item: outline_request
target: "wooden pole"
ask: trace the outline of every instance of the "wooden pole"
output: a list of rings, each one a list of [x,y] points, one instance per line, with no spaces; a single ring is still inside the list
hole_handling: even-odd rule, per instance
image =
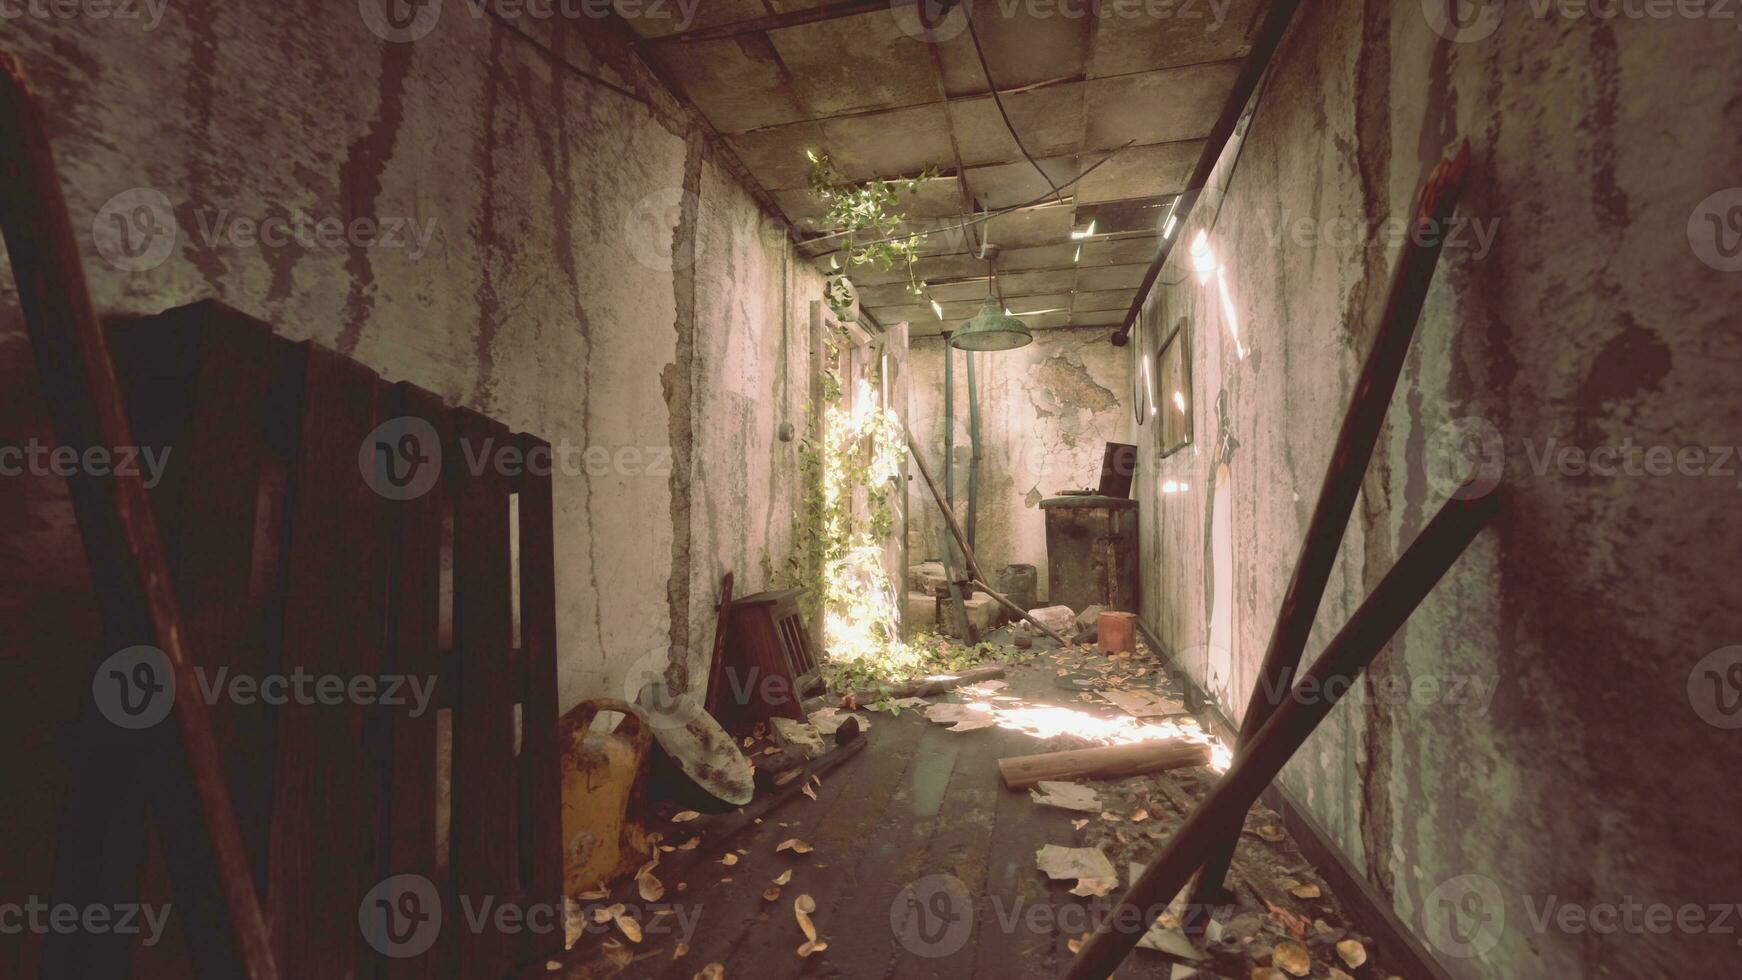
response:
[[[954,514],[946,504],[931,476],[910,430],[906,430],[906,437],[910,452],[925,483],[943,515],[947,526],[960,548],[973,576],[973,586],[991,597],[1063,645],[1070,645],[1067,640],[986,584],[987,579],[966,539],[963,531]]]
[[[1395,264],[1385,307],[1340,428],[1288,590],[1283,598],[1268,648],[1242,720],[1238,744],[1249,742],[1268,720],[1275,706],[1271,702],[1291,687],[1414,334],[1443,245],[1444,231],[1464,187],[1470,156],[1467,140],[1437,165],[1419,195],[1410,237]],[[1235,826],[1207,853],[1185,925],[1190,933],[1200,930],[1220,891],[1240,831]]]
[[[115,450],[134,445],[107,345],[91,302],[42,116],[18,60],[0,52],[0,220],[45,398],[59,443],[83,455],[89,449]],[[149,645],[161,651],[174,677],[173,713],[184,757],[165,761],[188,769],[209,838],[241,970],[254,980],[276,977],[267,933],[199,682],[183,642],[179,607],[144,484],[136,471],[118,467],[110,477],[81,472],[67,480],[108,637],[132,645]],[[96,847],[96,841],[60,840],[59,848]],[[124,744],[141,752],[151,742],[143,735]]]
[[[1017,790],[1029,788],[1044,780],[1118,779],[1209,763],[1211,756],[1208,744],[1177,738],[1162,738],[1127,744],[1005,758],[997,761],[1001,777],[1007,789]]]
[[[1102,980],[1111,976],[1142,937],[1156,911],[1170,903],[1202,863],[1202,851],[1223,841],[1230,827],[1238,832],[1245,813],[1363,672],[1496,512],[1497,497],[1448,501],[1328,645],[1309,672],[1251,742],[1238,753],[1230,769],[1206,798],[1195,808],[1161,854],[1133,884],[1082,949],[1066,975],[1067,980]],[[1116,928],[1116,924],[1138,922],[1138,928]]]

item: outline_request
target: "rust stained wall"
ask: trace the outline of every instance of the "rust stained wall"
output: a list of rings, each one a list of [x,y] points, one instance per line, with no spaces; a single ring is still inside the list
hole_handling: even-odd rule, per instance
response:
[[[732,568],[743,592],[760,588],[764,554],[785,558],[798,488],[796,444],[775,439],[782,420],[802,426],[810,363],[807,305],[822,285],[664,93],[595,23],[487,17],[454,3],[413,43],[388,43],[370,29],[355,1],[241,5],[191,0],[163,5],[156,24],[84,17],[7,19],[3,45],[22,60],[43,100],[97,307],[102,314],[152,312],[209,296],[355,357],[392,380],[409,380],[573,451],[556,480],[561,702],[622,693],[632,664],[695,663],[709,651],[719,574]],[[7,480],[7,619],[32,621],[82,588],[81,561],[59,483]],[[0,273],[0,360],[5,371],[9,444],[44,431],[9,271]],[[314,235],[316,221],[403,223],[397,241]],[[263,243],[246,229],[278,217],[309,232]],[[576,68],[648,96],[645,104],[580,75]]]
[[[1196,450],[1161,462],[1144,454],[1145,616],[1234,717],[1243,712],[1379,307],[1398,240],[1382,223],[1407,213],[1420,181],[1452,139],[1469,136],[1475,159],[1458,239],[1448,246],[1307,653],[1313,657],[1456,485],[1450,474],[1483,457],[1499,465],[1506,508],[1384,654],[1371,682],[1338,708],[1281,779],[1457,978],[1723,976],[1734,972],[1735,936],[1704,926],[1579,928],[1577,915],[1643,907],[1711,909],[1735,901],[1738,740],[1711,689],[1727,676],[1709,657],[1742,641],[1730,567],[1739,548],[1736,468],[1720,461],[1742,427],[1734,380],[1742,352],[1742,273],[1728,270],[1709,219],[1742,212],[1742,38],[1733,19],[1668,16],[1568,17],[1523,4],[1468,4],[1469,31],[1435,31],[1431,4],[1347,1],[1302,7],[1232,176],[1226,158],[1185,241],[1202,231],[1225,268],[1233,308],[1193,277],[1183,248],[1164,276],[1163,321],[1186,317],[1194,346]],[[1590,472],[1563,451],[1703,453],[1693,469]],[[1250,353],[1235,351],[1234,320]]]

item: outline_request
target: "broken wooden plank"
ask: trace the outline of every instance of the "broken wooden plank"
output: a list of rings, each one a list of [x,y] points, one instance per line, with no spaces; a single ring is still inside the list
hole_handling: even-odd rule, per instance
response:
[[[1163,738],[1128,744],[1006,758],[998,761],[999,771],[1006,787],[1013,790],[1029,789],[1042,781],[1068,781],[1078,779],[1118,779],[1191,766],[1204,765],[1210,761],[1209,745],[1180,738]]]

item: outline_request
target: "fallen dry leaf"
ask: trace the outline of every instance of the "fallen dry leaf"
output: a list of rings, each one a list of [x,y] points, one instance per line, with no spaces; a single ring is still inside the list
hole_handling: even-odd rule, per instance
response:
[[[663,895],[665,890],[662,882],[651,874],[642,874],[636,878],[639,894],[644,902],[657,902]]]
[[[816,908],[814,900],[809,894],[801,894],[793,903],[795,917],[801,929],[810,943],[815,943],[817,939],[817,932],[815,926],[810,917]],[[808,955],[807,952],[800,955]]]
[[[701,815],[698,811],[686,810],[675,814],[670,820],[674,823],[679,823],[688,822],[697,819]]]
[[[619,914],[614,918],[614,922],[627,938],[636,943],[641,943],[643,936],[641,926],[636,920],[626,915]]]
[[[701,839],[698,835],[697,837],[692,837],[682,844],[678,845],[677,849],[686,851],[695,849],[701,843]]]
[[[626,911],[626,906],[621,903],[615,903],[610,906],[593,909],[593,919],[597,925],[611,920]]]
[[[1077,830],[1082,830],[1087,825],[1088,821],[1085,817],[1084,819],[1077,819],[1071,821],[1073,828]]]
[[[609,896],[609,891],[601,887],[579,894],[576,899],[584,902],[601,900]]]
[[[1352,939],[1346,939],[1336,944],[1336,949],[1341,959],[1352,969],[1357,969],[1367,962],[1367,953],[1362,943]]]
[[[814,801],[818,799],[818,796],[815,789],[812,785],[807,784],[802,788],[802,793]]]
[[[1279,843],[1286,839],[1286,835],[1282,829],[1274,825],[1261,825],[1256,831],[1259,837],[1268,842],[1273,843]]]
[[[776,849],[777,853],[789,849],[798,854],[805,854],[810,853],[814,850],[811,845],[797,838],[790,838],[778,844]]]
[[[776,787],[783,786],[788,784],[802,775],[802,770],[795,769],[781,774],[775,778],[774,783]]]
[[[729,852],[722,855],[719,863],[726,866],[731,866],[737,864],[739,859],[738,855]]]
[[[814,941],[808,941],[797,948],[797,955],[801,957],[807,957],[813,953],[820,952],[826,950],[828,946],[826,942]]]
[[[679,943],[674,949],[672,957],[674,961],[688,954],[689,946],[687,943]]]
[[[1312,970],[1312,960],[1309,951],[1302,945],[1293,941],[1283,941],[1276,946],[1272,955],[1273,962],[1276,967],[1295,977],[1306,977]]]
[[[1150,815],[1146,809],[1139,809],[1132,814],[1130,818],[1133,822],[1142,822],[1149,819]]]
[[[1322,892],[1318,885],[1311,883],[1306,883],[1295,886],[1289,889],[1290,893],[1298,898],[1305,899],[1316,899],[1321,897]]]
[[[793,876],[793,871],[789,868],[776,878],[772,880],[775,885],[783,886],[789,883]]]
[[[764,890],[762,896],[765,901],[773,902],[779,899],[781,892],[780,886],[772,886]]]
[[[703,969],[694,976],[693,980],[721,980],[725,977],[724,966],[716,962],[707,964]]]

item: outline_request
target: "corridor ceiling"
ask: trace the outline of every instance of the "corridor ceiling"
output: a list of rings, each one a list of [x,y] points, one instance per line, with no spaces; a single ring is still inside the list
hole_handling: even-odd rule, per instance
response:
[[[1183,187],[1228,96],[1268,0],[976,0],[967,19],[958,8],[927,31],[912,0],[706,0],[685,30],[671,34],[672,20],[626,17],[649,63],[705,117],[760,191],[802,235],[815,235],[822,207],[807,188],[808,150],[828,154],[847,180],[910,177],[934,167],[940,175],[905,200],[913,224],[929,231],[918,270],[926,296],[911,293],[905,270],[860,266],[849,271],[866,309],[884,326],[908,320],[915,336],[953,329],[978,310],[988,291],[987,242],[998,296],[1035,329],[1122,323],[1157,247],[1171,204]],[[1017,135],[1061,192],[1055,192],[1023,153],[1003,122],[975,44],[976,36]],[[1038,200],[1042,202],[976,223],[975,216]],[[836,244],[809,246],[810,254],[824,254]],[[928,300],[942,305],[941,322]]]

